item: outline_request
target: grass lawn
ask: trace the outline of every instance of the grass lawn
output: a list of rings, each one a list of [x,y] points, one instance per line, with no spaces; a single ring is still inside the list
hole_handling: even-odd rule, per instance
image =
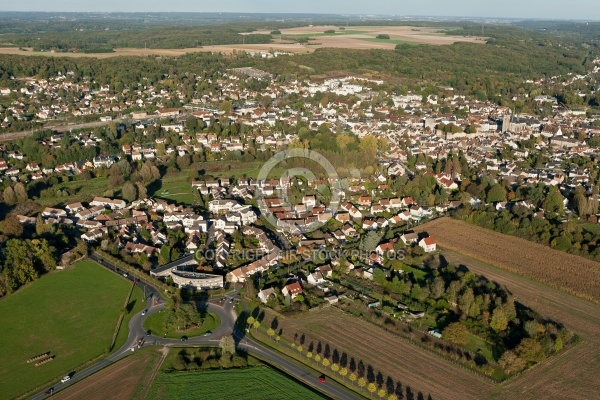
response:
[[[289,400],[320,399],[325,398],[313,390],[285,374],[265,365],[238,369],[215,370],[196,372],[159,372],[152,385],[148,399],[156,400],[165,399],[175,399],[179,400],[194,399],[218,399],[226,398],[231,400],[240,399],[285,399]]]
[[[5,399],[12,398],[45,384],[53,382],[90,360],[103,354],[110,345],[120,312],[131,286],[130,282],[101,267],[92,261],[82,261],[69,270],[49,274],[0,301],[0,319],[2,327],[0,334],[0,389],[0,398]],[[38,367],[34,363],[26,364],[27,359],[48,352],[56,356],[54,360]],[[124,321],[125,331],[128,325]]]
[[[493,354],[492,345],[479,337],[470,333],[469,334],[469,343],[465,347],[474,354],[480,353],[484,357],[491,363],[496,363]]]
[[[203,169],[206,175],[222,179],[233,177],[240,179],[245,176],[256,179],[264,161],[255,161],[247,163],[237,161],[212,161],[195,164],[176,173],[167,174],[158,181],[148,186],[148,196],[179,203],[190,204],[196,204],[199,198],[192,189],[191,184],[190,172]],[[46,206],[57,206],[78,201],[86,202],[97,196],[101,196],[110,189],[108,180],[105,176],[86,180],[77,180],[58,184],[52,187],[60,190],[66,188],[73,192],[72,196],[65,197],[54,196],[35,199],[39,204]],[[279,178],[285,172],[285,168],[278,165],[272,171],[270,177]],[[114,187],[115,197],[120,197],[120,190]]]
[[[209,331],[212,331],[220,325],[220,318],[215,314],[209,311],[208,311],[203,319],[202,327],[181,331],[172,331],[166,332],[163,321],[164,319],[165,313],[157,313],[150,316],[144,321],[144,329],[149,330],[156,336],[163,337],[167,333],[166,337],[179,339],[183,336],[192,337],[201,335]]]
[[[193,204],[197,204],[197,199],[192,193],[191,180],[189,177],[189,170],[184,170],[175,174],[167,174],[159,181],[149,186],[148,195],[168,201],[174,201],[178,203]]]
[[[593,234],[599,234],[600,232],[600,224],[598,223],[587,223],[582,226],[584,230]]]
[[[115,344],[112,351],[118,350],[126,342],[129,332],[128,326],[132,316],[136,314],[144,309],[146,304],[146,300],[144,297],[144,292],[140,287],[136,285],[130,299],[129,307],[128,308],[128,312],[123,319]]]
[[[100,196],[109,189],[108,178],[104,177],[100,177],[92,179],[79,181],[79,180],[61,183],[52,187],[60,190],[65,188],[76,191],[73,195],[66,197],[50,197],[38,198],[37,202],[43,205],[57,205],[62,203],[65,204],[73,202],[90,200],[96,196]]]

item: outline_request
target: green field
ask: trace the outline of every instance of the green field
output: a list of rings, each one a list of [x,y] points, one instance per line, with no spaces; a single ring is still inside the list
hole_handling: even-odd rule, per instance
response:
[[[90,360],[102,355],[110,345],[119,315],[131,287],[130,282],[90,261],[84,261],[76,264],[74,268],[49,274],[0,301],[0,319],[2,327],[0,334],[0,347],[2,351],[0,358],[0,399],[9,399],[46,384],[51,383]],[[34,363],[26,364],[27,359],[48,352],[56,356],[54,360],[38,367]],[[144,306],[138,300],[133,306],[133,312]],[[127,320],[123,323],[124,331],[127,331]]]
[[[94,179],[66,182],[53,186],[53,188],[60,189],[67,189],[74,193],[70,196],[66,197],[59,197],[57,196],[40,198],[35,201],[43,205],[55,205],[65,203],[63,204],[79,201],[86,201],[91,199],[96,196],[101,196],[109,189],[108,180],[106,177],[99,177]]]
[[[205,316],[201,327],[184,331],[172,331],[166,332],[164,326],[163,320],[164,320],[165,313],[159,313],[149,316],[144,322],[144,329],[149,330],[156,336],[163,337],[167,333],[166,337],[179,339],[183,336],[192,337],[201,335],[209,331],[215,330],[220,324],[220,318],[215,314],[211,312],[207,312]]]
[[[148,186],[148,196],[179,203],[190,204],[196,204],[198,197],[192,192],[190,173],[202,170],[209,176],[222,179],[233,177],[240,179],[244,177],[256,178],[263,164],[260,160],[247,163],[236,161],[213,161],[195,164],[179,172],[167,174],[160,180]],[[67,189],[74,193],[70,196],[66,197],[53,196],[36,199],[39,204],[46,206],[56,206],[77,201],[87,202],[96,196],[101,196],[109,189],[109,183],[107,177],[99,177],[87,180],[79,180],[57,184],[52,188],[61,189]],[[271,175],[277,177],[281,176],[285,169],[278,166],[273,170]],[[115,196],[119,197],[120,191],[115,189]]]
[[[160,372],[156,377],[152,385],[148,399],[154,400],[165,399],[171,400],[204,399],[212,400],[226,398],[230,400],[243,399],[284,399],[289,400],[320,399],[325,398],[313,390],[282,373],[269,367],[263,365],[241,369],[215,370],[196,372],[174,372],[170,373]]]
[[[479,337],[469,333],[469,343],[465,347],[474,354],[480,353],[484,357],[491,363],[495,363],[497,361],[494,359],[492,345]]]

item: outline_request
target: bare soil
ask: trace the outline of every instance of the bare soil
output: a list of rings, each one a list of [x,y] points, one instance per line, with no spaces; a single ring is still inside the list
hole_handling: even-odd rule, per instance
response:
[[[118,362],[53,396],[59,400],[98,400],[113,399],[118,400],[145,399],[152,382],[160,365],[164,359],[164,355],[160,349],[150,349],[134,354]]]

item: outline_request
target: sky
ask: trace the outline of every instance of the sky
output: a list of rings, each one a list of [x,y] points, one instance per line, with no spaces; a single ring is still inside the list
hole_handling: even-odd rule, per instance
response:
[[[290,1],[282,0],[235,0],[217,1],[195,0],[103,0],[99,1],[79,0],[31,0],[19,1],[0,0],[0,11],[8,11],[105,12],[210,12],[293,13],[371,14],[383,14],[415,16],[449,16],[515,18],[600,20],[600,1],[596,0],[503,0],[499,1],[483,0],[311,0]]]

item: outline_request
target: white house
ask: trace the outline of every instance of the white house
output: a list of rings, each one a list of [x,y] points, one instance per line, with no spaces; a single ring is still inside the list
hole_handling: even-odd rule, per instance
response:
[[[424,251],[428,253],[433,252],[436,250],[436,242],[434,238],[430,237],[426,237],[426,238],[421,239],[418,244],[418,245],[424,249]]]

